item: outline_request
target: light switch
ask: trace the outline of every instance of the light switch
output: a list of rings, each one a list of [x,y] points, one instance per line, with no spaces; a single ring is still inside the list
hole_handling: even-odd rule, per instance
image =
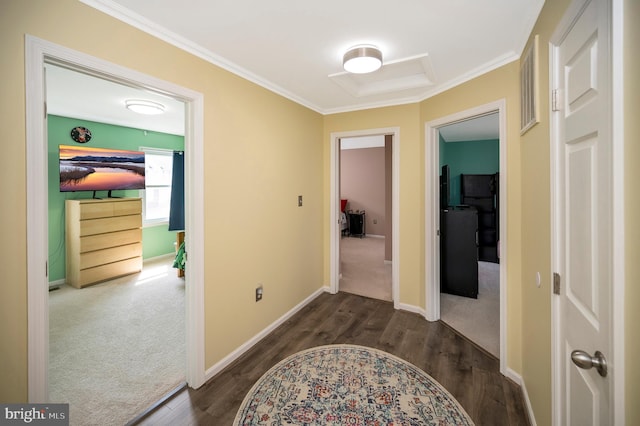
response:
[[[303,206],[303,197],[304,196],[300,195],[298,197],[298,207]]]

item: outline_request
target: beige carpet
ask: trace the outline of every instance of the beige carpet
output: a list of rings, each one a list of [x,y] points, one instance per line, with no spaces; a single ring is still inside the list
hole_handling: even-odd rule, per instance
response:
[[[170,267],[172,259],[146,263],[141,273],[81,289],[65,286],[49,293],[50,316],[49,393],[51,402],[70,403],[70,425],[124,425],[182,382],[185,370],[185,327],[184,280],[176,277],[176,270]]]
[[[499,333],[500,319],[499,314],[500,310],[499,293],[499,264],[487,262],[478,262],[479,290],[478,299],[464,297],[441,293],[441,320],[495,356],[499,358]]]
[[[392,279],[391,264],[384,262],[385,238],[366,236],[362,238],[356,237],[342,237],[340,241],[340,270],[341,276],[339,284],[339,290],[359,295],[388,301],[392,301]]]

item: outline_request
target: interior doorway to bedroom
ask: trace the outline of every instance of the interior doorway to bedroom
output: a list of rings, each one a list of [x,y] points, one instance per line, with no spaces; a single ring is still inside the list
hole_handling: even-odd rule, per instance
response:
[[[507,279],[508,254],[507,245],[507,197],[506,184],[508,174],[506,152],[506,102],[504,99],[452,114],[426,123],[425,128],[425,198],[426,202],[425,217],[425,294],[426,318],[431,321],[443,320],[441,293],[442,278],[441,269],[443,260],[448,254],[443,252],[443,240],[442,235],[448,228],[456,230],[461,227],[448,225],[448,221],[442,217],[443,208],[451,211],[460,210],[460,217],[475,212],[477,207],[460,205],[460,209],[449,208],[452,201],[440,196],[443,182],[441,142],[441,130],[448,126],[461,123],[478,124],[475,120],[485,117],[497,117],[497,128],[493,124],[490,129],[495,140],[497,130],[498,159],[499,167],[498,173],[474,173],[493,175],[494,189],[493,203],[496,215],[500,218],[495,227],[497,240],[492,251],[486,251],[483,255],[490,254],[494,262],[489,262],[489,266],[495,266],[489,274],[497,281],[499,288],[497,296],[499,302],[492,309],[498,311],[498,335],[497,353],[500,363],[500,372],[506,374],[506,349],[507,345],[506,324],[506,306],[508,286]],[[478,226],[474,224],[469,232],[472,257],[478,259],[479,252],[476,237]],[[448,180],[445,176],[445,185],[451,186],[451,176]],[[476,269],[471,265],[457,270]],[[473,139],[484,139],[476,134]],[[473,260],[473,264],[478,264],[477,260]],[[477,321],[485,321],[482,317]]]
[[[338,132],[330,134],[331,152],[331,169],[330,257],[331,292],[335,293],[346,288],[349,292],[349,284],[350,274],[357,276],[363,264],[357,257],[367,251],[377,253],[375,259],[378,269],[377,279],[385,289],[386,296],[372,293],[370,286],[372,278],[360,273],[362,295],[390,300],[397,304],[399,291],[398,284],[399,271],[397,258],[399,245],[398,221],[399,191],[399,128],[393,127],[358,131]],[[377,148],[378,160],[367,164],[379,164],[373,167],[377,172],[378,200],[385,199],[372,204],[355,189],[348,186],[352,184],[357,188],[358,182],[347,184],[343,192],[341,174],[353,174],[357,180],[362,173],[357,171],[366,165],[365,157],[375,157]],[[349,272],[349,265],[343,265],[342,251],[348,257],[350,248],[356,257],[347,261],[354,265]],[[352,153],[358,158],[355,163],[348,160]],[[378,247],[358,247],[369,242]],[[375,138],[377,146],[370,145]]]
[[[71,414],[90,423],[97,422],[108,412],[115,422],[127,423],[164,396],[185,383],[186,348],[185,329],[185,279],[172,267],[176,252],[177,231],[184,232],[184,213],[180,225],[168,226],[173,180],[184,183],[183,168],[185,109],[184,102],[169,97],[104,79],[53,63],[46,63],[47,124],[49,189],[48,194],[49,246],[49,401],[69,403]],[[118,220],[135,219],[136,223],[105,223],[94,231],[81,231],[79,255],[68,249],[77,245],[70,237],[69,227],[74,225],[65,218],[65,205],[93,209],[139,202],[135,215],[119,216]],[[114,158],[144,158],[141,189],[117,189],[130,186],[118,182],[92,179],[96,174],[132,176],[141,176],[124,169],[99,167],[93,158],[106,151]],[[161,105],[166,111],[161,115],[139,115],[125,109],[125,102],[130,99],[141,99]],[[70,193],[62,178],[68,169],[79,170],[89,166],[95,171],[83,179],[75,179]],[[73,129],[85,129],[85,139],[73,138]],[[107,220],[95,218],[80,222]],[[73,88],[83,86],[81,94]]]
[[[392,301],[392,236],[391,217],[392,135],[374,135],[340,139],[340,234],[340,290],[381,300]]]
[[[203,95],[197,92],[31,36],[26,36],[26,59],[25,70],[26,92],[26,142],[27,190],[27,237],[30,243],[27,251],[28,285],[28,388],[30,401],[49,401],[49,352],[50,346],[49,285],[49,240],[48,187],[51,179],[48,174],[50,157],[57,159],[59,151],[51,152],[48,146],[46,104],[45,68],[47,63],[53,63],[100,78],[171,97],[185,104],[185,112],[182,117],[185,123],[185,136],[184,140],[186,180],[185,191],[185,224],[187,235],[186,244],[190,254],[186,276],[190,284],[185,291],[185,326],[182,330],[186,360],[181,371],[189,386],[196,388],[204,383],[203,357],[204,353],[203,279],[202,240],[203,219],[202,215],[203,193],[202,183],[203,167]],[[95,301],[91,300],[83,309],[90,311]],[[104,336],[105,340],[117,338],[113,333]],[[72,321],[67,328],[72,329],[75,325]],[[57,175],[53,180],[53,185],[59,180]],[[129,356],[137,356],[134,351]]]
[[[499,211],[499,137],[498,112],[443,126],[439,129],[440,167],[440,278],[441,285],[440,302],[441,320],[493,355],[499,358],[500,314],[500,271],[498,247],[500,218]]]

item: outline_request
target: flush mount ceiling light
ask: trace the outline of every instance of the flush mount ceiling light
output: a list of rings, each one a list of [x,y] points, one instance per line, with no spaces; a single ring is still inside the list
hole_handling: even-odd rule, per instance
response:
[[[374,46],[370,45],[360,45],[351,48],[343,55],[343,66],[346,72],[360,74],[369,73],[375,71],[381,67],[382,63],[382,54],[380,50]]]
[[[159,103],[146,100],[126,100],[125,102],[126,108],[130,110],[140,114],[151,115],[155,115],[164,113],[165,106]]]

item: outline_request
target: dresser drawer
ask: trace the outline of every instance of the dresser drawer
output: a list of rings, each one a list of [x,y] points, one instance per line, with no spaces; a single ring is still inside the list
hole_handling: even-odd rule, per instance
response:
[[[93,251],[130,244],[142,241],[142,229],[131,229],[129,230],[114,232],[107,234],[100,234],[82,237],[80,239],[80,246],[79,253],[83,253]]]
[[[80,269],[82,270],[93,267],[115,262],[136,257],[140,257],[142,253],[142,246],[141,242],[94,251],[92,251],[80,254]]]
[[[142,220],[141,215],[131,215],[129,216],[119,216],[115,217],[84,220],[80,221],[80,237],[93,235],[138,228],[141,228],[142,224]]]
[[[91,268],[81,270],[79,274],[79,281],[76,286],[80,288],[91,284],[130,274],[138,272],[142,270],[142,260],[141,256],[136,258],[128,259]]]
[[[134,200],[125,200],[121,201],[105,200],[101,200],[93,202],[89,201],[81,203],[81,207],[79,217],[80,220],[103,218],[117,216],[122,216],[140,214],[142,211],[141,199],[136,199]]]

